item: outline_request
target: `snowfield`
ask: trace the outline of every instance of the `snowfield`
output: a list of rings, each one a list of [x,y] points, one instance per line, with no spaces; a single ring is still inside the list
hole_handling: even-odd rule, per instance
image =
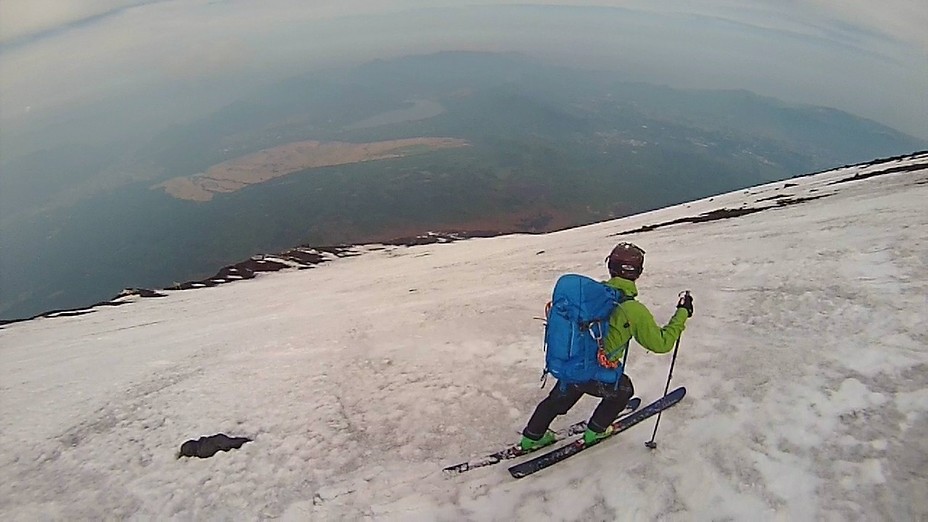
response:
[[[213,288],[176,291],[79,316],[35,319],[0,328],[0,517],[4,520],[247,520],[277,518],[288,520],[928,520],[928,153],[793,179],[609,222],[545,235],[518,235],[412,247],[357,247],[364,254],[336,260],[309,270],[284,271]],[[672,384],[688,386],[687,398],[662,416],[655,451],[646,450],[653,419],[532,477],[513,481],[505,463],[446,478],[440,469],[512,444],[535,406],[552,386],[540,390],[542,310],[557,276],[570,271],[605,278],[603,259],[616,242],[631,240],[648,251],[639,297],[662,324],[671,316],[678,292],[688,288],[695,296],[695,313],[683,335]],[[647,403],[662,394],[671,357],[648,353],[633,343],[628,366],[639,396]],[[222,432],[255,440],[209,459],[175,458],[183,441]],[[668,225],[626,235],[615,234],[716,211],[762,207],[766,210],[728,219]],[[555,428],[587,417],[596,401],[586,397]]]

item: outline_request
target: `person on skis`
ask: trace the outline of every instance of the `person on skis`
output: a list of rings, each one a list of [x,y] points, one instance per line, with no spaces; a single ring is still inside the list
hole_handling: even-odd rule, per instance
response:
[[[677,304],[677,309],[663,329],[659,326],[646,306],[634,299],[638,293],[635,282],[643,271],[645,251],[631,243],[624,242],[618,244],[605,260],[611,278],[605,284],[622,292],[627,298],[616,306],[609,317],[609,327],[602,341],[602,352],[598,361],[606,367],[616,367],[624,360],[631,338],[649,351],[657,353],[669,353],[683,331],[687,320],[693,313],[693,301],[689,293],[684,294]],[[602,399],[590,417],[583,437],[586,443],[591,444],[611,434],[613,429],[611,425],[634,394],[633,383],[624,370],[618,382],[607,383],[595,380],[563,386],[556,384],[547,397],[539,403],[523,431],[520,446],[525,450],[533,450],[552,444],[556,439],[555,433],[547,428],[557,416],[567,413],[585,393]]]

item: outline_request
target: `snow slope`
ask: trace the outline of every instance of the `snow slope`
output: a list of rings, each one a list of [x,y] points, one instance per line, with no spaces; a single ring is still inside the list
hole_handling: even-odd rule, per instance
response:
[[[0,328],[0,518],[6,520],[129,519],[442,520],[928,520],[928,338],[924,318],[928,305],[928,154],[877,164],[849,167],[600,224],[539,236],[518,235],[414,247],[364,247],[364,253],[306,270],[281,272],[214,288],[173,292],[80,316],[37,319]],[[683,336],[673,382],[688,386],[688,397],[662,418],[656,452],[645,449],[652,421],[533,477],[513,481],[502,464],[446,479],[440,469],[511,443],[545,392],[538,383],[542,363],[540,315],[556,276],[569,271],[604,277],[602,259],[619,240],[631,240],[649,251],[639,297],[662,323],[670,317],[679,290],[692,289],[697,309]],[[639,395],[649,401],[662,392],[670,359],[634,347],[628,364]],[[174,458],[182,441],[221,432],[256,439],[241,448],[206,459]],[[617,233],[719,210],[761,207],[769,210],[731,219],[677,224],[622,236]],[[586,397],[554,427],[586,417],[596,402]],[[842,183],[836,181],[889,169],[908,170]],[[785,200],[825,195],[820,199],[780,206]]]

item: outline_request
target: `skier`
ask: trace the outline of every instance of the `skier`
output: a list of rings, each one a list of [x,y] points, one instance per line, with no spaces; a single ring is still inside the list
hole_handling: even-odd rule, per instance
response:
[[[605,260],[611,278],[605,284],[622,292],[629,298],[615,307],[609,319],[609,327],[603,341],[600,363],[607,367],[615,367],[624,360],[630,339],[634,338],[641,346],[655,353],[666,353],[671,351],[685,327],[686,320],[693,315],[693,301],[689,293],[682,295],[677,305],[677,309],[665,327],[659,327],[647,307],[633,299],[638,294],[635,282],[642,272],[645,252],[634,244],[624,242],[618,244]],[[583,437],[586,444],[590,444],[611,434],[613,430],[611,425],[634,394],[634,386],[624,370],[618,383],[609,383],[592,380],[587,382],[563,386],[556,384],[548,396],[538,405],[523,431],[520,444],[523,450],[530,451],[549,445],[556,441],[556,434],[547,428],[556,416],[566,414],[585,393],[602,399],[590,418]]]

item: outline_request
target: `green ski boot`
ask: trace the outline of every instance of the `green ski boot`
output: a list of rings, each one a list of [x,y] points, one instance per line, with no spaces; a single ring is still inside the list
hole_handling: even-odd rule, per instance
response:
[[[594,431],[589,428],[586,429],[583,437],[585,445],[591,445],[596,443],[612,434],[614,430],[613,426],[609,425],[606,430],[600,433]]]
[[[520,444],[521,449],[525,451],[534,451],[554,443],[557,439],[555,432],[548,430],[540,439],[536,440],[531,439],[523,435]]]

